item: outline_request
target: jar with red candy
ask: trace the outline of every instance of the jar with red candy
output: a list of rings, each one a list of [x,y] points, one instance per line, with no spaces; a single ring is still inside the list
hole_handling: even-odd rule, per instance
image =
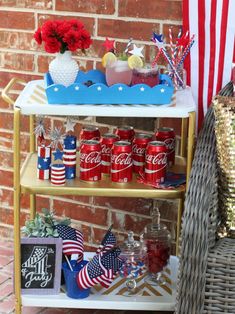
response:
[[[121,277],[126,278],[126,285],[127,289],[124,295],[128,296],[132,294],[136,294],[136,290],[137,284],[136,279],[142,275],[145,268],[146,249],[144,245],[143,241],[136,241],[134,238],[134,234],[131,230],[128,234],[128,238],[121,246],[120,244],[121,253],[119,257],[123,260],[123,264],[119,272]]]
[[[148,272],[148,276],[146,277],[146,281],[151,284],[154,285],[164,284],[165,282],[163,273],[165,269],[169,262],[170,256],[171,237],[170,233],[167,229],[166,225],[160,223],[160,214],[158,208],[154,206],[151,213],[152,219],[152,223],[146,226],[144,232],[144,242],[147,250],[146,263],[147,268]]]

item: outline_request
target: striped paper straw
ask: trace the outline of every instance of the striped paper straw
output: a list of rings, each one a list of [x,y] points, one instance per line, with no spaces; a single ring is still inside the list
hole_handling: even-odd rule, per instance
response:
[[[165,49],[162,49],[163,54],[166,60],[169,64],[171,67],[175,75],[179,81],[181,85],[182,84],[183,85],[184,83],[176,69],[170,57],[166,51]]]
[[[169,34],[170,44],[171,54],[171,58],[174,68],[176,67],[176,62],[174,54],[173,39],[172,34],[172,30],[173,29],[169,28]],[[177,85],[177,79],[175,73],[173,75],[174,84]]]

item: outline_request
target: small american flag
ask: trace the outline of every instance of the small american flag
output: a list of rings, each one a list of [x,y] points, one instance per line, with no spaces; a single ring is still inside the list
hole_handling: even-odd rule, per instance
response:
[[[116,239],[115,235],[111,232],[112,227],[111,225],[104,237],[101,243],[101,244],[97,250],[96,254],[98,254],[102,251],[104,253],[108,251],[114,247],[115,245],[116,247]]]
[[[34,247],[33,251],[28,259],[22,266],[23,267],[31,267],[41,260],[44,256],[46,254],[47,248],[48,247],[37,246],[35,247]]]
[[[91,261],[79,272],[77,279],[78,284],[81,289],[86,289],[91,287],[99,283],[107,289],[115,277],[116,273],[120,269],[122,265],[122,261],[119,257],[120,253],[121,252],[119,248],[114,248],[103,254],[95,255]]]
[[[78,262],[79,262],[83,260],[84,248],[84,241],[82,232],[76,229],[69,226],[63,225],[57,225],[56,228],[59,234],[59,235],[63,240],[63,246],[62,250],[65,255],[79,254],[78,260]]]

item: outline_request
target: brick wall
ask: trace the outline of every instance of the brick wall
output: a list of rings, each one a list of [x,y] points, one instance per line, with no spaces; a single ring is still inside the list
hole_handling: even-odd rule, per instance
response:
[[[133,37],[136,44],[145,44],[145,58],[150,61],[155,52],[154,47],[150,42],[151,32],[154,31],[166,34],[169,26],[173,26],[173,32],[177,34],[181,20],[182,0],[149,0],[145,1],[139,0],[42,0],[5,0],[0,2],[0,90],[4,87],[12,77],[22,78],[26,81],[41,78],[48,67],[48,63],[53,57],[37,46],[33,39],[33,32],[47,19],[76,17],[82,20],[91,33],[94,42],[92,47],[86,54],[77,56],[82,69],[101,68],[100,60],[103,53],[102,43],[107,36],[116,40],[117,47],[123,47],[127,42],[129,37]],[[138,234],[149,220],[149,213],[153,200],[142,199],[95,197],[53,197],[37,196],[37,210],[46,207],[55,210],[58,215],[66,215],[71,217],[74,223],[83,228],[87,245],[93,247],[99,242],[104,230],[113,221],[115,231],[119,233],[121,240],[126,230],[132,229]],[[11,238],[13,233],[13,145],[12,141],[13,135],[13,114],[12,107],[0,99],[0,236]],[[80,130],[83,123],[93,123],[100,126],[102,131],[112,130],[118,124],[128,123],[134,125],[139,130],[154,130],[155,121],[150,119],[102,119],[88,118],[84,121],[78,120],[76,128],[76,134]],[[161,201],[159,204],[163,218],[173,232],[177,213],[175,201]],[[22,126],[23,130],[21,141],[22,153],[22,161],[25,157],[28,149],[29,131],[27,124],[28,118],[23,116]],[[22,212],[22,224],[28,215],[29,197],[23,195],[21,204]],[[53,118],[47,120],[48,126],[62,125],[63,121]],[[12,97],[16,98],[19,91],[16,87]]]

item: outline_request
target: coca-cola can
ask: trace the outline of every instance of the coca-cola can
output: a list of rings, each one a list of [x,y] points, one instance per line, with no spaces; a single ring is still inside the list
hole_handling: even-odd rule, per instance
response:
[[[81,131],[80,134],[80,139],[81,141],[86,140],[95,140],[99,141],[100,139],[100,132],[98,128],[99,127],[91,126],[84,126]]]
[[[174,165],[175,161],[175,133],[173,128],[161,127],[163,128],[160,128],[156,131],[155,136],[157,141],[161,141],[164,142],[167,148],[167,160],[168,166],[170,166]]]
[[[148,134],[136,134],[134,140],[133,139],[132,150],[133,168],[134,172],[138,173],[144,171],[145,157],[145,153],[147,145],[152,139],[152,135]]]
[[[154,184],[157,183],[163,183],[165,179],[166,175],[167,159],[167,149],[165,143],[158,141],[152,141],[150,142],[149,142],[146,149],[145,158],[145,177],[146,181]]]
[[[92,182],[97,181],[101,179],[101,146],[99,141],[93,140],[85,140],[81,142],[80,153],[80,179],[86,181],[90,181]]]
[[[111,152],[114,141],[115,142],[119,140],[119,137],[115,134],[109,133],[105,133],[101,138],[101,172],[105,174],[110,174],[111,168]]]
[[[126,141],[116,141],[118,142],[114,142],[112,149],[111,160],[111,181],[115,182],[122,183],[130,182],[132,179],[132,150],[131,143]]]
[[[132,142],[134,138],[135,134],[134,128],[131,126],[121,126],[116,129],[115,134],[118,135],[120,140],[123,141],[127,141]]]

